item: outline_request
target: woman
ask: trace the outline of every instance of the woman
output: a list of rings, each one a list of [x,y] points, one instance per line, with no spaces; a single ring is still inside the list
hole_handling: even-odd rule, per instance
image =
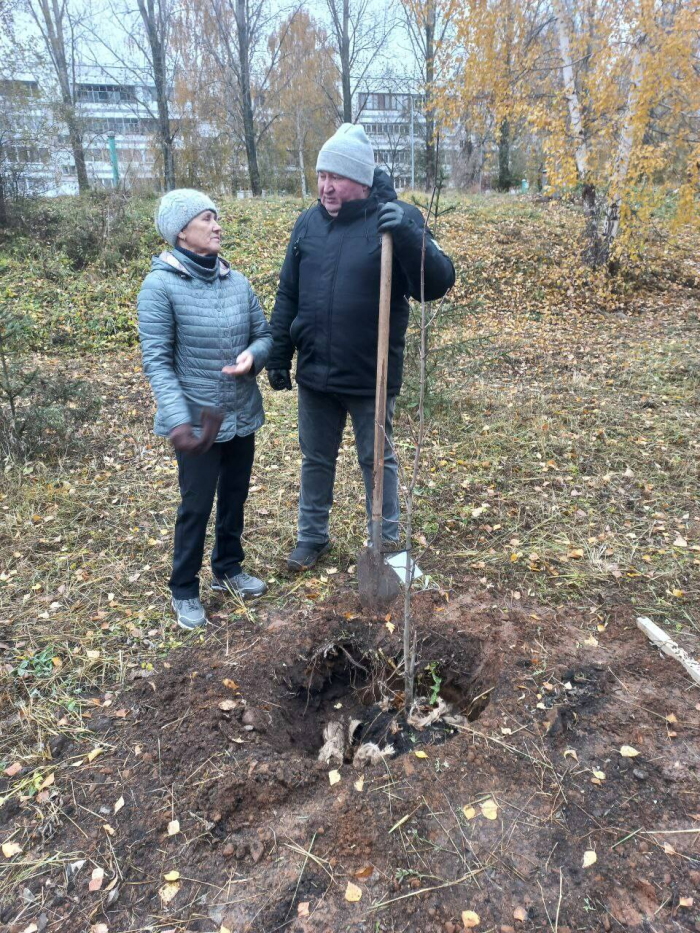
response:
[[[216,207],[207,195],[187,188],[168,192],[159,203],[155,227],[172,248],[155,258],[138,296],[139,333],[145,371],[157,400],[155,433],[170,438],[176,453],[181,497],[175,528],[174,555],[170,585],[178,626],[192,631],[208,621],[200,600],[199,581],[207,525],[218,486],[215,542],[212,556],[213,590],[233,592],[246,599],[264,594],[266,583],[242,571],[244,553],[241,544],[244,511],[254,456],[254,435],[264,422],[262,398],[255,378],[265,365],[271,346],[270,329],[249,281],[220,257],[221,231]]]

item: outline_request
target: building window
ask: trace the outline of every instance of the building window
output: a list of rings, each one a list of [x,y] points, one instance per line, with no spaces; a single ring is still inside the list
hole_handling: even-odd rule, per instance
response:
[[[79,102],[94,103],[131,103],[136,101],[135,90],[133,86],[86,84],[77,84],[77,97]]]

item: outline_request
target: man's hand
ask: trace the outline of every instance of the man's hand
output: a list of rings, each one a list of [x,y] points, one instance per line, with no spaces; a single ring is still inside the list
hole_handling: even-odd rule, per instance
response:
[[[268,380],[271,387],[274,391],[288,390],[292,390],[292,386],[290,370],[286,369],[272,369],[268,371]]]
[[[388,202],[379,209],[378,216],[378,232],[381,233],[394,231],[404,222],[405,214],[403,207],[396,202]]]
[[[252,368],[254,364],[254,359],[253,355],[248,349],[237,356],[235,365],[223,367],[222,372],[228,376],[239,376],[247,374]]]
[[[169,437],[175,450],[182,453],[199,453],[200,441],[195,435],[191,424],[187,423],[178,426],[170,431]]]

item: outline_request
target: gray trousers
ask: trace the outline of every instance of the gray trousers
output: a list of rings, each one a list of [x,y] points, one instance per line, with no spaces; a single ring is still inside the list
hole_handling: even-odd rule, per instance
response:
[[[329,515],[332,504],[337,457],[348,413],[352,421],[358,457],[365,485],[368,523],[371,515],[374,444],[375,397],[319,392],[298,385],[298,418],[299,438],[302,455],[301,480],[298,520],[298,542],[306,544],[325,544],[329,539]],[[382,536],[385,541],[399,542],[399,526],[398,466],[392,443],[392,427],[396,396],[387,398],[387,411],[385,427],[385,447]]]

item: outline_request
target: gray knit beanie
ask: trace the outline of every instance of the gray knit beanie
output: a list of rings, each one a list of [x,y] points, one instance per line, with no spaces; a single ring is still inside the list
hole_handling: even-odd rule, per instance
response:
[[[175,246],[178,235],[190,221],[200,213],[209,210],[218,215],[217,208],[211,199],[203,193],[192,189],[183,188],[169,191],[160,200],[155,221],[157,230],[161,235],[171,246]]]
[[[363,127],[355,124],[344,123],[330,139],[324,144],[319,153],[315,171],[325,171],[345,177],[364,185],[372,187],[375,166],[373,149]]]

